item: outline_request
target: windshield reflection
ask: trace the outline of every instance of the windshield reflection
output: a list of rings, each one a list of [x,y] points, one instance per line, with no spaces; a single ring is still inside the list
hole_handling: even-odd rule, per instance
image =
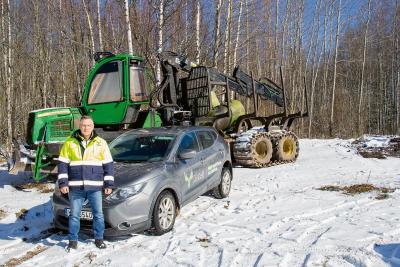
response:
[[[119,162],[126,162],[130,163],[139,162],[152,162],[159,161],[163,160],[167,153],[175,138],[175,135],[167,134],[141,135],[143,134],[130,134],[121,136],[115,140],[110,144],[110,150],[113,157],[114,161]]]

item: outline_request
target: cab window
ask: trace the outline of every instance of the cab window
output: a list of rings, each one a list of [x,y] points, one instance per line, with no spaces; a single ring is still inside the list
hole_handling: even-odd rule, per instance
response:
[[[148,100],[148,96],[145,79],[145,72],[143,68],[135,66],[130,66],[129,70],[130,76],[130,99],[135,102],[138,101],[144,101]]]
[[[98,69],[91,83],[90,88],[88,99],[88,104],[104,103],[109,102],[120,101],[122,98],[122,64],[121,60],[116,62],[110,62],[105,64]]]
[[[198,134],[197,135],[202,148],[203,149],[205,149],[212,146],[214,143],[216,136],[211,133],[213,132],[207,131],[200,131],[196,133]]]
[[[178,153],[182,152],[184,150],[192,150],[199,151],[199,147],[197,142],[196,137],[194,133],[187,133],[189,134],[185,134],[185,135],[182,139],[178,149]]]

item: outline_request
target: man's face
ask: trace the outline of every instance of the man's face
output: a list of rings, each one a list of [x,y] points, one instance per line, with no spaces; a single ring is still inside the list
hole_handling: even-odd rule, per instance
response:
[[[81,121],[80,122],[79,127],[82,134],[85,138],[86,139],[88,139],[91,135],[94,128],[94,124],[92,120],[90,119],[85,119]]]

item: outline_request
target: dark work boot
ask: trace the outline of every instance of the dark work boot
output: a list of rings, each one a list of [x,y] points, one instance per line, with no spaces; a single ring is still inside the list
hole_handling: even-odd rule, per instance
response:
[[[71,249],[77,249],[77,243],[79,242],[71,240],[70,240],[68,245],[66,249],[67,252],[70,252]]]
[[[105,243],[104,243],[102,239],[96,239],[95,242],[96,247],[100,249],[105,249],[107,247]]]

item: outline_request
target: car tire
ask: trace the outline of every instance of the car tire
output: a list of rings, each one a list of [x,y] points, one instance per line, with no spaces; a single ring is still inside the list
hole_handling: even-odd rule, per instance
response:
[[[167,191],[163,191],[158,197],[156,201],[153,213],[153,221],[154,227],[156,234],[161,235],[169,231],[173,228],[176,216],[176,202],[174,197],[171,192]]]
[[[232,174],[229,168],[225,167],[224,167],[221,174],[221,179],[220,184],[213,189],[213,194],[215,198],[220,199],[228,197],[231,188]]]

